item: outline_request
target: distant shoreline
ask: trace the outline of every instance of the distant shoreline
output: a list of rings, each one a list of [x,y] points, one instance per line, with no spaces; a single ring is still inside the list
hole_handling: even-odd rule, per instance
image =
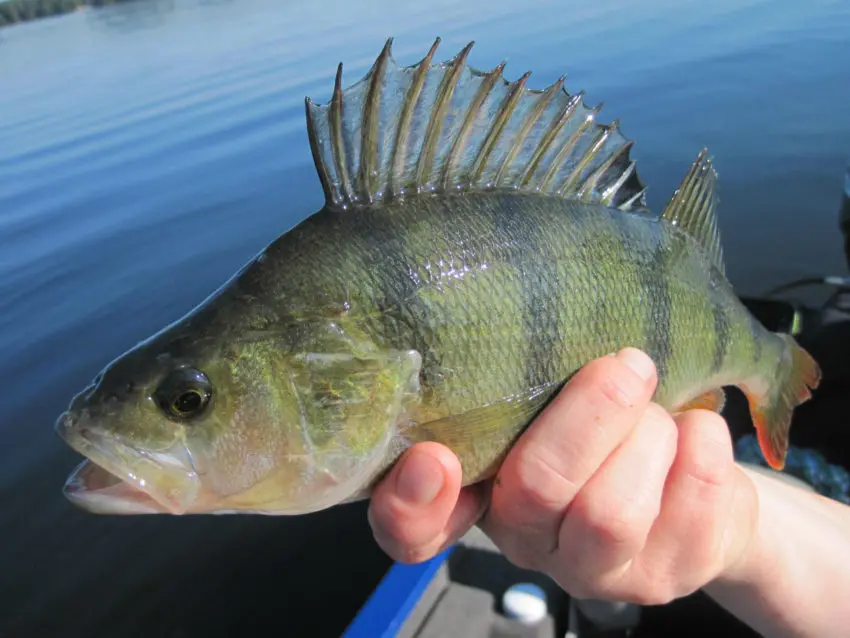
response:
[[[0,0],[0,28],[16,24],[83,10],[94,7],[123,3],[136,0]]]

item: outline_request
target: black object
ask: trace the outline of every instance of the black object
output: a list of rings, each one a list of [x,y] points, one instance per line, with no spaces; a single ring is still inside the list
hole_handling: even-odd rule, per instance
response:
[[[844,186],[842,196],[842,201],[840,213],[840,226],[844,240],[844,247],[845,257],[849,268],[850,266],[850,165],[849,163],[845,173]]]

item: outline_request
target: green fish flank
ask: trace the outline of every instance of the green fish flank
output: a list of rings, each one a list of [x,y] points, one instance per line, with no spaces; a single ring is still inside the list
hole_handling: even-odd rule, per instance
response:
[[[109,364],[95,382],[76,396],[55,426],[65,442],[89,459],[67,481],[67,497],[88,511],[115,513],[225,513],[301,514],[368,497],[375,484],[409,446],[425,440],[447,444],[461,460],[466,485],[491,477],[516,439],[565,382],[588,361],[631,345],[649,353],[660,373],[655,400],[671,412],[694,407],[722,410],[724,386],[737,385],[747,396],[763,452],[773,467],[782,468],[793,410],[819,383],[818,365],[789,336],[767,332],[740,302],[726,278],[717,220],[717,173],[703,150],[662,213],[647,210],[644,187],[629,156],[632,145],[616,126],[596,123],[596,110],[565,90],[561,81],[542,91],[526,89],[527,74],[515,82],[466,66],[468,47],[446,63],[433,63],[437,42],[419,64],[402,68],[393,61],[389,41],[365,79],[343,90],[340,69],[329,105],[307,104],[307,129],[326,205],[273,242],[196,309]]]

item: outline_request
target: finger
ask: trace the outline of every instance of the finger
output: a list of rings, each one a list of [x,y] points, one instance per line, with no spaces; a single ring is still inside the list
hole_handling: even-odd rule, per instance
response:
[[[374,490],[367,515],[376,540],[381,548],[393,559],[403,562],[421,562],[435,555],[471,527],[484,509],[483,497],[480,488],[461,490],[462,474],[459,461],[449,449],[437,443],[428,442],[418,444],[406,452],[389,473]]]
[[[691,409],[676,418],[679,427],[678,450],[663,493],[661,511],[634,572],[638,578],[646,578],[655,588],[647,593],[658,602],[665,602],[691,593],[703,585],[722,568],[724,537],[734,498],[736,481],[732,442],[726,421],[717,413]]]
[[[619,580],[634,558],[642,549],[660,511],[665,482],[676,455],[677,445],[677,427],[669,414],[657,404],[650,404],[637,425],[623,444],[611,454],[597,473],[591,477],[570,506],[559,534],[559,571],[553,575],[569,593],[585,598],[604,595],[607,587]]]
[[[481,526],[511,560],[524,566],[534,567],[557,547],[558,530],[565,510],[580,489],[616,447],[627,437],[649,402],[656,383],[655,368],[650,358],[638,350],[628,348],[617,354],[592,361],[581,369],[520,438],[501,466],[491,497],[491,506]]]

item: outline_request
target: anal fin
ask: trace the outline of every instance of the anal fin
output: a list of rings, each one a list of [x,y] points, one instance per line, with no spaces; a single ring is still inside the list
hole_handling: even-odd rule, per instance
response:
[[[725,392],[721,387],[707,392],[687,402],[677,409],[676,412],[682,412],[694,409],[703,409],[720,413],[725,405]]]

